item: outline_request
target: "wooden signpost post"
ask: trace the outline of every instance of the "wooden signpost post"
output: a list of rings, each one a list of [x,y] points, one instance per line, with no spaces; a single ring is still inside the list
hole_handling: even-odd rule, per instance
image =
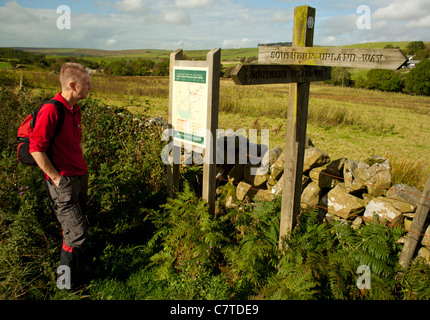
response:
[[[398,69],[408,60],[399,49],[352,49],[313,47],[315,8],[306,5],[295,8],[294,18],[293,42],[291,47],[260,46],[258,64],[237,66],[231,75],[236,84],[243,85],[281,83],[290,83],[287,116],[287,126],[283,182],[282,205],[280,228],[279,248],[282,249],[284,239],[294,228],[297,216],[300,210],[301,188],[305,146],[310,82],[330,79],[330,66],[363,68],[368,69]]]
[[[173,197],[179,186],[179,168],[181,161],[181,148],[204,153],[202,198],[209,203],[209,212],[213,214],[215,207],[216,183],[216,152],[215,147],[216,131],[218,127],[218,115],[220,68],[221,49],[213,49],[207,55],[206,61],[192,61],[182,60],[182,48],[170,54],[169,112],[169,123],[172,127],[172,132],[169,143],[173,143],[172,152],[172,159],[168,171],[168,187],[169,197]]]

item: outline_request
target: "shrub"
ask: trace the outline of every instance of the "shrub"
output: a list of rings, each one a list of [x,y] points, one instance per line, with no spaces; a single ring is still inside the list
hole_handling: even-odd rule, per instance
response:
[[[367,79],[365,82],[365,86],[370,89],[375,89],[383,91],[395,92],[399,92],[403,90],[404,85],[402,80],[398,74],[393,70],[389,70],[373,69],[367,72]]]
[[[411,93],[418,95],[430,96],[430,60],[426,59],[427,60],[423,60],[411,70],[407,76],[406,83],[406,90]]]

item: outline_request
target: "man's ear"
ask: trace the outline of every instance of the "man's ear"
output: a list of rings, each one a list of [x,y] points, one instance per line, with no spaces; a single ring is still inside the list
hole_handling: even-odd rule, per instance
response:
[[[72,81],[70,81],[69,84],[69,89],[72,91],[76,91],[76,82]]]

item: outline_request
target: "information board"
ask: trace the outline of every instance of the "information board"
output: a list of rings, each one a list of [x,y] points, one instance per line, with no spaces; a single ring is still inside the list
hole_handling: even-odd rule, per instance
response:
[[[177,142],[195,146],[203,150],[207,141],[206,132],[207,126],[208,92],[208,68],[204,67],[192,67],[174,66],[172,115],[173,137],[175,144]]]

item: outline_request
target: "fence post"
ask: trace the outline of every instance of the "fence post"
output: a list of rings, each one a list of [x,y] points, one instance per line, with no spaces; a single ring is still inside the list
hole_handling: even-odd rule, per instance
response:
[[[168,191],[168,197],[173,199],[179,188],[179,167],[181,152],[181,148],[175,145],[173,145],[172,153],[173,159],[172,163],[168,166],[168,177],[167,181]],[[173,113],[172,115],[173,106],[172,108],[173,94],[173,79],[175,60],[182,60],[183,51],[181,48],[170,54],[170,68],[169,91],[169,108],[168,123],[172,125]],[[172,135],[169,139],[169,143],[171,143],[173,139]]]
[[[418,206],[408,233],[406,237],[406,241],[402,250],[399,261],[401,267],[405,270],[407,269],[413,256],[425,222],[429,211],[430,205],[430,174],[428,177]]]

